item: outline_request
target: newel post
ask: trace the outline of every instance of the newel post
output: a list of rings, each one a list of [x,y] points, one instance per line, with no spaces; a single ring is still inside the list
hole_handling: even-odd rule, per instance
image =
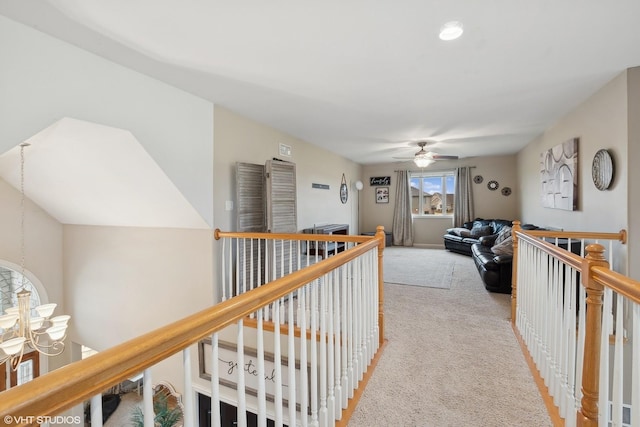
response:
[[[516,220],[512,224],[512,236],[513,248],[512,269],[512,273],[511,282],[512,286],[511,295],[511,321],[514,325],[516,320],[517,296],[517,289],[518,245],[518,241],[517,232],[522,230],[521,226],[521,222]]]
[[[603,286],[594,280],[592,268],[598,266],[609,267],[604,255],[604,247],[599,244],[591,244],[586,247],[587,254],[583,260],[582,271],[582,283],[585,287],[587,295],[586,320],[586,330],[583,365],[582,388],[583,395],[577,421],[579,426],[589,427],[598,425],[599,370],[600,366],[600,357],[603,295]]]
[[[376,231],[376,239],[378,239],[378,289],[379,299],[378,306],[379,328],[379,344],[383,345],[385,336],[384,321],[384,289],[383,266],[383,253],[385,246],[386,236],[385,238],[384,226],[377,226]]]

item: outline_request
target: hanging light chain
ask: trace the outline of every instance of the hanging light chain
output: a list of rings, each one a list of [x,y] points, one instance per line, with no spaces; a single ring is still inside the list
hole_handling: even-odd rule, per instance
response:
[[[24,148],[29,146],[30,144],[25,142],[25,143],[20,144],[20,186],[21,198],[20,202],[21,220],[20,228],[21,238],[21,248],[20,246],[21,254],[21,285],[22,289],[26,289],[25,266],[25,201],[24,178],[24,167],[25,163],[24,152]]]

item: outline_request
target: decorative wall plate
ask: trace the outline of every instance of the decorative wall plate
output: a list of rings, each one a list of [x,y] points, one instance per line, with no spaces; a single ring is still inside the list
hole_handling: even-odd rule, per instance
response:
[[[475,175],[473,179],[474,183],[479,184],[483,182],[483,177],[480,175]]]
[[[608,189],[613,179],[614,169],[613,161],[609,153],[606,149],[600,149],[594,156],[592,164],[592,179],[597,189],[603,191]]]
[[[503,187],[501,191],[502,195],[507,196],[509,196],[512,192],[511,188],[509,187]]]
[[[347,203],[348,197],[348,190],[346,182],[345,176],[343,173],[342,177],[342,181],[339,189],[340,193],[340,199],[343,204]]]
[[[497,181],[493,180],[492,180],[488,182],[487,187],[489,190],[494,191],[498,189],[499,188],[499,184]]]

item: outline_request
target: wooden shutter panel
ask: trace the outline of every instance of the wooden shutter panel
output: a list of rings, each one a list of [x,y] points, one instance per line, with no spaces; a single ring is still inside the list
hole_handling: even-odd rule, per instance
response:
[[[267,227],[270,232],[277,233],[293,233],[297,232],[296,180],[296,172],[294,163],[272,160],[266,162],[267,182]]]
[[[266,219],[265,210],[266,206],[265,193],[265,167],[260,164],[254,164],[237,162],[236,165],[236,194],[237,216],[237,231],[242,232],[262,232],[266,231]]]
[[[267,226],[269,231],[273,233],[297,233],[296,176],[295,163],[269,160],[266,165],[267,186],[266,190],[267,198]],[[271,271],[270,278],[275,279],[288,274],[290,265],[297,270],[297,260],[298,244],[291,246],[287,243],[282,245],[277,242],[274,248],[267,248]]]

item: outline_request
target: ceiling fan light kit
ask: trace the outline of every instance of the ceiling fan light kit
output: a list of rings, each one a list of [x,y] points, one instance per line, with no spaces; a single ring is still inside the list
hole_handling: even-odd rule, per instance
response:
[[[436,161],[428,157],[425,152],[425,154],[420,155],[416,155],[414,159],[415,164],[419,167],[422,168],[427,167]]]
[[[463,28],[462,24],[458,21],[451,21],[444,24],[440,29],[439,38],[444,41],[449,41],[454,40],[460,37],[463,33]]]

